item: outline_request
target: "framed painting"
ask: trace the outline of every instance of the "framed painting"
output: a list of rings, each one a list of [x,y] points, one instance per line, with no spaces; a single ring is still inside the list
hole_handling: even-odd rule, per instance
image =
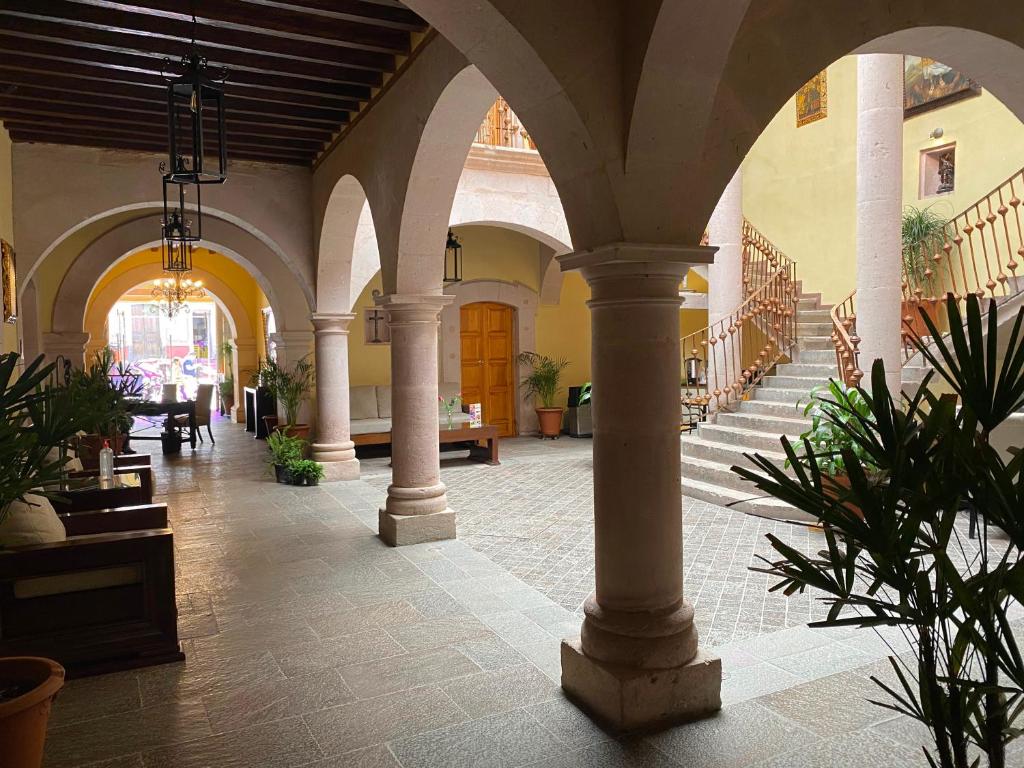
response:
[[[17,316],[16,300],[17,292],[14,251],[11,245],[4,240],[0,240],[0,280],[2,280],[2,301],[3,323],[15,323]]]
[[[980,93],[980,86],[964,74],[930,58],[904,55],[904,116],[910,117]]]
[[[823,70],[797,91],[796,98],[796,122],[797,128],[827,117],[827,70]]]

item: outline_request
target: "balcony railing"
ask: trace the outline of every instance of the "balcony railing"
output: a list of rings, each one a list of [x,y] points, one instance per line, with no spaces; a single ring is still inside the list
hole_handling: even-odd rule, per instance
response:
[[[499,97],[495,103],[488,111],[474,139],[475,143],[488,146],[527,150],[537,150],[529,134],[505,100]]]

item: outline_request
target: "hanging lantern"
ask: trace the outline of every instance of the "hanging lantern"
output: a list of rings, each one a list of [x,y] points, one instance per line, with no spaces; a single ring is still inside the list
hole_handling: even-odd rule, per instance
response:
[[[168,79],[167,93],[168,115],[168,160],[160,165],[165,181],[177,184],[195,184],[222,183],[226,180],[227,162],[223,82],[227,75],[224,69],[212,77],[208,70],[206,59],[195,48],[193,39],[193,48],[181,59],[182,75]],[[215,158],[215,163],[207,164],[207,158]]]
[[[443,279],[445,283],[454,283],[461,282],[462,278],[462,246],[457,238],[450,229],[448,232],[444,260],[444,275]]]

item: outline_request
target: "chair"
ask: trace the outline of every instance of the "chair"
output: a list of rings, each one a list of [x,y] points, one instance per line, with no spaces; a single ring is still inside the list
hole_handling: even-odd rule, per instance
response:
[[[195,413],[197,432],[200,442],[203,441],[200,428],[205,425],[212,444],[216,444],[211,429],[211,406],[214,388],[214,384],[200,384],[197,388],[197,393],[195,403]],[[186,427],[188,423],[188,415],[178,415],[175,420],[179,428]]]
[[[163,383],[162,388],[161,403],[173,403],[178,401],[178,391],[179,385],[175,383]]]

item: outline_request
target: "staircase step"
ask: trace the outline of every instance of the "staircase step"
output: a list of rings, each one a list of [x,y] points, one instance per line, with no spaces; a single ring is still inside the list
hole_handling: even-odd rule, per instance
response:
[[[794,409],[794,417],[780,417],[741,412],[733,413],[719,413],[716,417],[715,424],[724,426],[744,428],[755,432],[768,433],[776,435],[800,435],[810,427],[811,422],[800,415],[801,411]]]
[[[763,388],[779,389],[777,388],[800,390],[806,393],[812,388],[824,382],[827,377],[819,376],[807,376],[774,375],[772,376],[766,376],[763,380]]]
[[[684,496],[756,516],[779,520],[807,522],[816,522],[808,515],[772,497],[761,498],[761,492],[748,482],[746,490],[737,490],[686,478],[685,469],[682,487]]]
[[[822,363],[813,363],[805,361],[781,364],[776,367],[775,373],[780,376],[817,377],[825,380],[836,372],[836,364],[833,356],[833,360]]]
[[[829,365],[832,371],[830,375],[835,375],[836,371],[836,356],[833,349],[822,350],[818,349],[797,349],[796,361],[800,363]],[[798,346],[802,346],[802,341]]]
[[[817,336],[830,337],[833,330],[833,326],[831,322],[803,322],[799,315],[796,323],[797,329],[798,337]]]
[[[784,418],[802,417],[802,409],[797,407],[794,402],[782,402],[757,399],[739,403],[737,413],[743,413]]]
[[[749,461],[743,454],[755,450],[740,446],[703,439],[702,437],[688,437],[681,441],[681,450],[683,456],[724,464],[728,466],[736,465],[749,466]],[[780,447],[775,450],[756,450],[763,456],[782,466],[786,458]]]
[[[697,433],[700,439],[709,441],[738,446],[745,450],[762,452],[767,451],[776,452],[781,451],[780,435],[784,433],[755,431],[745,427],[730,426],[719,423],[704,423],[699,426]],[[796,440],[802,429],[789,433],[791,441]]]
[[[753,390],[752,396],[755,401],[768,401],[776,403],[785,403],[794,405],[801,401],[806,401],[809,396],[809,389],[801,388],[796,388],[792,389],[788,388],[759,387]]]
[[[759,493],[754,486],[731,470],[732,465],[722,462],[685,456],[681,456],[681,472],[684,489],[692,481],[703,483],[734,491],[746,492],[748,497]],[[739,465],[754,468],[750,462],[744,458]]]
[[[833,357],[835,348],[830,336],[818,336],[805,334],[801,331],[798,331],[798,348],[805,350],[827,350],[832,352]]]
[[[797,323],[827,323],[831,325],[832,321],[829,309],[814,309],[802,310],[798,308],[797,315]]]

